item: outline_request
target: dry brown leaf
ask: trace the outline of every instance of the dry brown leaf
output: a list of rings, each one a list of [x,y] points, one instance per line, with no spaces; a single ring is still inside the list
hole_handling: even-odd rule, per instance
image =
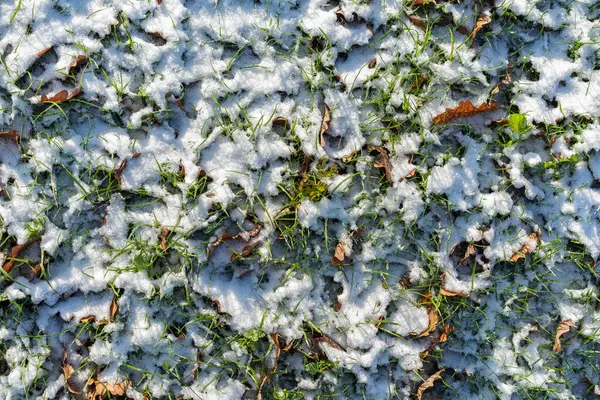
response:
[[[81,394],[81,392],[74,389],[71,382],[70,381],[71,376],[75,373],[74,369],[67,361],[67,353],[65,348],[63,351],[63,362],[62,360],[64,377],[65,377],[66,387],[68,391],[69,392],[73,394]]]
[[[323,335],[318,337],[313,338],[312,342],[313,346],[315,346],[321,343],[326,343],[335,349],[345,351],[341,346],[332,339],[327,336]]]
[[[331,120],[331,111],[328,105],[324,103],[324,107],[323,116],[319,133],[319,138],[321,147],[325,147],[326,143],[324,137],[325,132],[329,129],[329,125]]]
[[[422,400],[423,395],[426,390],[434,386],[435,381],[441,379],[441,374],[446,371],[444,370],[446,369],[441,369],[432,375],[428,378],[418,387],[416,395],[416,399],[418,400]]]
[[[160,5],[162,4],[163,0],[157,0],[157,4]]]
[[[415,26],[425,31],[427,27],[427,22],[417,17],[412,16],[408,15],[410,16],[407,16],[410,22]]]
[[[45,54],[53,48],[52,46],[45,48],[38,52],[37,55],[39,57],[43,56]]]
[[[495,103],[489,103],[491,104],[484,103],[478,106],[475,106],[468,100],[465,101],[461,101],[457,107],[453,108],[448,108],[442,113],[433,118],[433,123],[434,125],[446,123],[453,119],[458,118],[462,118],[467,117],[481,113],[496,110],[499,106]]]
[[[482,13],[478,17],[476,21],[475,26],[472,32],[471,33],[472,37],[474,38],[479,31],[486,25],[492,22],[492,20],[490,16],[486,14]]]
[[[281,127],[285,129],[289,129],[290,128],[290,124],[287,118],[283,117],[277,117],[273,120],[272,125],[275,126]]]
[[[340,242],[339,241],[335,248],[334,255],[331,261],[333,265],[338,265],[342,264],[345,258],[345,249],[344,245]]]
[[[532,249],[531,248],[530,242],[533,240],[539,241],[541,237],[541,233],[539,231],[537,232],[531,233],[528,237],[528,239],[523,245],[519,251],[514,254],[513,255],[509,260],[511,262],[516,262],[520,259],[525,259],[526,255],[530,253]]]
[[[70,94],[68,91],[63,89],[51,97],[44,95],[41,96],[41,103],[58,103],[66,101],[71,99],[81,94],[82,90],[79,88],[75,88]]]
[[[119,186],[122,182],[122,175],[124,171],[127,164],[127,159],[124,159],[121,163],[119,167],[114,171],[115,178],[119,184]]]
[[[476,248],[470,243],[469,243],[465,252],[464,256],[461,258],[460,263],[461,264],[465,262],[470,256],[476,254]]]
[[[161,230],[160,237],[159,235],[160,241],[160,246],[164,253],[165,252],[166,252],[168,247],[167,246],[166,241],[168,234],[169,236],[169,231],[168,229],[163,227]]]
[[[53,96],[49,98],[45,95],[42,95],[41,100],[41,101],[45,103],[47,102],[58,103],[67,100],[69,93],[67,90],[61,90]]]
[[[0,132],[0,139],[6,139],[11,141],[17,146],[19,146],[19,132],[15,130],[10,130],[8,131]]]
[[[435,308],[430,306],[429,308],[428,306],[428,327],[422,332],[417,336],[420,337],[424,337],[428,336],[433,332],[434,332],[437,327],[437,325],[439,322],[439,317],[437,312]]]
[[[117,296],[115,295],[112,300],[109,309],[109,322],[114,322],[117,311],[118,311]]]
[[[447,335],[455,330],[454,329],[454,328],[447,324],[445,324],[439,336],[433,338],[429,346],[422,352],[421,353],[421,357],[423,358],[427,356],[439,343],[442,343],[447,341]]]
[[[248,242],[259,234],[261,230],[261,226],[256,224],[256,227],[251,230],[247,231],[243,231],[238,233],[234,235],[230,235],[229,233],[225,233],[220,237],[212,244],[208,247],[208,258],[210,259],[217,248],[223,243],[227,241],[236,240],[241,240],[245,242]]]
[[[21,253],[23,251],[33,244],[41,240],[41,235],[21,245],[14,246],[11,250],[10,260],[5,262],[3,266],[4,271],[10,274],[14,267],[17,259]]]
[[[561,336],[570,331],[570,328],[576,326],[572,321],[568,320],[561,320],[558,325],[556,330],[554,343],[553,347],[553,351],[557,353],[561,351],[562,350],[562,346],[560,340]]]
[[[372,58],[369,62],[368,64],[368,68],[371,69],[373,69],[376,65],[376,58]]]
[[[512,82],[512,78],[510,74],[511,65],[508,65],[506,73],[504,78],[498,83],[493,87],[488,96],[488,103],[491,101],[492,97],[500,91],[500,87],[508,85]],[[505,120],[507,125],[508,121],[506,120]],[[496,121],[491,121],[494,122]]]
[[[70,73],[75,69],[80,66],[86,64],[88,60],[87,57],[83,56],[84,55],[80,55],[76,57],[76,59],[70,64],[69,73]]]
[[[455,292],[447,290],[443,288],[441,288],[440,291],[441,294],[448,297],[457,297],[455,296],[465,297],[469,296],[469,294],[462,292]]]
[[[374,167],[379,168],[384,168],[385,176],[388,182],[392,182],[392,168],[387,149],[381,146],[372,146],[370,150],[379,152],[374,161]]]
[[[250,255],[251,255],[254,250],[254,246],[250,245],[246,245],[248,246],[244,246],[244,247],[240,253],[234,252],[232,253],[231,258],[231,262],[237,261],[240,257],[244,258],[249,256]]]
[[[90,315],[83,317],[80,319],[80,323],[92,323],[96,321],[96,316],[94,315]]]
[[[337,10],[336,9],[335,13],[338,19],[338,20],[341,24],[345,24],[347,22],[346,18],[342,9],[341,8]]]

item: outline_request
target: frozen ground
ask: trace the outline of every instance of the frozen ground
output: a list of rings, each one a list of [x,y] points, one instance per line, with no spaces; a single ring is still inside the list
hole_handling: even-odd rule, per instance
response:
[[[600,317],[596,263],[600,250],[600,4],[590,0],[561,1],[321,0],[191,1],[11,0],[0,2],[0,265],[0,399],[130,398],[135,399],[295,399],[312,398],[583,399],[600,395]]]

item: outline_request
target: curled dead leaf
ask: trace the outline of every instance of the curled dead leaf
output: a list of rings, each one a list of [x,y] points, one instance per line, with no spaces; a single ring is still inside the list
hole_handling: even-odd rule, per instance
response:
[[[376,65],[376,60],[377,62],[376,58],[372,58],[369,62],[368,64],[368,68],[371,69],[373,69]]]
[[[118,311],[117,297],[116,294],[113,298],[109,307],[109,322],[114,322],[117,311]]]
[[[488,103],[491,102],[492,97],[500,91],[501,86],[505,86],[510,84],[512,82],[512,78],[510,74],[511,65],[508,65],[506,73],[503,79],[494,86],[490,92],[488,96]],[[508,123],[507,119],[506,121],[506,125]],[[491,121],[494,122],[496,121]]]
[[[423,30],[424,32],[427,28],[427,22],[417,17],[409,15],[410,16],[407,16],[410,22],[415,26]]]
[[[82,65],[86,64],[88,60],[87,57],[86,57],[82,55],[78,55],[75,60],[70,64],[69,73],[72,73],[73,70]]]
[[[416,395],[416,399],[418,400],[422,400],[423,395],[426,390],[434,386],[435,381],[441,379],[441,374],[446,371],[444,370],[446,369],[441,369],[432,375],[428,378],[418,387]]]
[[[344,245],[340,242],[339,241],[335,248],[334,255],[331,261],[333,265],[338,265],[342,264],[345,258],[345,249]]]
[[[67,353],[65,348],[63,351],[63,358],[62,365],[67,391],[73,394],[81,394],[81,391],[76,390],[73,386],[74,386],[72,382],[71,378],[74,373],[75,372],[73,367],[68,363],[67,358]]]
[[[19,146],[19,132],[15,130],[10,130],[8,131],[0,132],[0,139],[6,139],[11,141],[17,146]]]
[[[164,253],[165,251],[166,253],[168,246],[167,248],[166,240],[169,234],[169,230],[168,229],[163,227],[161,230],[160,237],[159,235],[160,241],[160,246]]]
[[[568,320],[561,320],[558,325],[556,330],[554,343],[553,347],[553,351],[557,353],[561,351],[562,350],[562,346],[560,340],[561,336],[565,334],[570,331],[570,328],[576,326],[572,321]]]
[[[527,240],[523,245],[519,251],[513,254],[509,260],[511,262],[516,262],[520,259],[526,258],[526,255],[531,252],[533,247],[532,242],[533,241],[539,242],[541,238],[541,233],[540,231],[529,234]]]
[[[442,113],[433,118],[433,124],[436,125],[446,123],[453,119],[458,118],[462,118],[472,116],[477,114],[495,110],[499,107],[496,103],[484,103],[478,106],[473,105],[469,99],[465,101],[461,101],[457,107],[452,108],[448,108]]]
[[[312,339],[312,343],[314,347],[322,343],[326,343],[333,348],[337,350],[340,350],[345,351],[342,346],[341,346],[328,336],[322,335],[323,336],[316,337]]]
[[[421,353],[421,357],[423,358],[427,356],[439,343],[442,343],[447,341],[447,335],[453,332],[454,328],[447,324],[445,324],[441,331],[439,336],[433,338],[429,346],[422,352]]]
[[[283,117],[277,117],[273,120],[272,125],[275,126],[280,127],[286,129],[290,129],[290,124],[287,118]]]
[[[483,13],[478,16],[478,17],[476,21],[475,26],[472,32],[471,31],[471,36],[474,38],[479,31],[486,25],[492,22],[492,21],[491,17],[487,14]]]
[[[127,164],[127,159],[124,159],[121,163],[119,167],[115,169],[114,173],[115,177],[115,178],[119,184],[119,186],[122,182],[122,175],[124,171]]]
[[[82,323],[92,323],[96,321],[96,316],[94,315],[87,315],[89,316],[82,317],[79,322]]]
[[[251,255],[254,250],[254,246],[250,245],[246,245],[248,246],[244,246],[244,247],[240,253],[234,252],[232,253],[231,258],[231,262],[237,261],[240,257],[246,258],[247,257]]]
[[[381,146],[373,146],[369,149],[372,151],[377,151],[378,155],[375,158],[374,163],[374,167],[384,169],[386,179],[388,182],[392,182],[392,167],[387,150]]]
[[[58,92],[54,96],[50,97],[46,95],[41,95],[41,103],[60,103],[71,99],[81,94],[82,90],[80,88],[76,88],[71,92],[64,89]]]
[[[261,226],[256,224],[256,227],[248,231],[243,231],[238,233],[234,235],[228,234],[230,233],[225,233],[214,242],[214,243],[209,246],[208,253],[208,258],[210,259],[217,248],[223,243],[227,241],[237,240],[241,240],[245,242],[248,242],[259,234],[261,230]]]
[[[41,235],[21,245],[14,246],[11,250],[10,258],[4,263],[3,268],[6,273],[10,273],[15,266],[16,260],[23,251],[33,244],[41,240]]]
[[[40,57],[47,53],[49,51],[54,47],[51,46],[46,48],[45,48],[41,50],[37,53],[37,56]]]
[[[319,134],[319,138],[321,147],[325,147],[326,143],[324,137],[325,132],[329,129],[329,125],[331,120],[331,111],[328,105],[324,103],[324,108],[322,120],[320,129]]]
[[[433,305],[430,292],[425,292],[422,296],[420,300],[420,304],[426,305],[428,314],[428,326],[425,330],[418,334],[418,337],[424,337],[428,336],[435,331],[440,320],[437,311]]]
[[[136,152],[134,153],[133,153],[131,157],[133,158],[131,159],[135,159],[138,158],[141,154],[140,152]]]
[[[473,244],[469,243],[465,252],[464,256],[461,258],[460,263],[461,264],[465,262],[470,256],[476,254],[476,252],[477,252],[475,247]]]
[[[468,297],[469,295],[468,293],[460,292],[455,292],[441,288],[440,290],[440,294],[441,294],[448,297],[454,297],[458,296],[463,297]]]

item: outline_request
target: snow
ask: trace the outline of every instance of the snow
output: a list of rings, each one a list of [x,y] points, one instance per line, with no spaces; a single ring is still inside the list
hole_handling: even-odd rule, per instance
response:
[[[341,1],[148,1],[144,2],[17,0],[0,3],[0,260],[5,270],[0,296],[0,399],[66,399],[63,354],[75,369],[72,381],[128,382],[128,398],[240,399],[253,397],[314,398],[338,395],[341,386],[347,398],[411,398],[435,359],[447,386],[437,382],[427,393],[440,398],[519,398],[539,389],[564,399],[585,397],[585,381],[600,385],[591,357],[600,341],[596,268],[600,250],[600,92],[598,12],[592,2],[536,1],[455,2]],[[497,103],[497,110],[435,124],[435,116],[463,101]],[[563,352],[552,353],[556,325],[565,319],[576,324],[561,339]],[[81,88],[79,96],[56,104],[42,101],[42,96]],[[522,133],[501,121],[520,113],[530,129]],[[481,12],[492,20],[473,35]],[[337,266],[331,260],[340,245],[345,259]],[[5,132],[15,129],[20,136],[17,146]],[[427,32],[415,24],[415,17],[428,23]],[[113,321],[110,308],[114,298],[119,306]],[[388,155],[390,164],[381,165],[380,152]],[[80,55],[87,61],[72,68]]]

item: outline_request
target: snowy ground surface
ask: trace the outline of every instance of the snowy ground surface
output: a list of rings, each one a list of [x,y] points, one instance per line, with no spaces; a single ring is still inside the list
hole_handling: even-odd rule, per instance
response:
[[[600,249],[600,5],[592,0],[414,0],[266,0],[238,1],[204,0],[120,1],[0,0],[0,289],[0,399],[168,399],[313,398],[582,399],[600,394],[600,317],[596,263]]]

